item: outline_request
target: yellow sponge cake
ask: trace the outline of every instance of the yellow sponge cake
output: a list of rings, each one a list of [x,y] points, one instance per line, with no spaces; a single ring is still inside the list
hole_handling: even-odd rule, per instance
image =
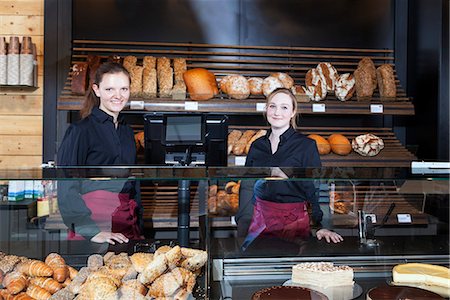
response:
[[[404,264],[401,264],[394,267],[392,272],[393,274],[393,279],[394,283],[416,283],[430,285],[440,286],[445,288],[450,289],[450,269],[442,266],[428,264],[418,263],[408,263]]]

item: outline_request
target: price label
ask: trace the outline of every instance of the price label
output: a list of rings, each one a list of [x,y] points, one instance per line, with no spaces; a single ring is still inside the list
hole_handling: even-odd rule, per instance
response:
[[[383,113],[383,105],[381,104],[372,104],[371,103],[370,108],[371,113]]]
[[[130,109],[135,110],[142,110],[144,109],[144,105],[145,105],[144,101],[130,101]]]
[[[397,217],[398,223],[411,223],[412,221],[411,215],[409,214],[397,214]]]
[[[185,110],[194,110],[194,111],[198,110],[198,102],[194,101],[185,101]]]
[[[312,112],[325,112],[326,110],[326,108],[325,104],[321,103],[317,104],[312,104]]]
[[[366,218],[367,217],[369,216],[371,219],[371,221],[374,225],[377,221],[377,219],[375,214],[365,214]]]
[[[246,158],[246,156],[236,156],[235,159],[235,165],[238,166],[245,166]]]
[[[256,103],[256,111],[261,112],[265,111],[266,109],[266,103]]]
[[[230,218],[231,224],[236,226],[237,224],[235,218],[235,216],[231,216],[231,220]]]

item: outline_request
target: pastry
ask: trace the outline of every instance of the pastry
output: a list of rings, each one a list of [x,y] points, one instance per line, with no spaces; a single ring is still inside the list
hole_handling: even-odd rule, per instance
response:
[[[234,185],[231,189],[232,194],[236,194],[239,195],[240,184],[240,180],[238,183],[239,184]]]
[[[262,95],[263,93],[262,87],[263,81],[263,79],[258,77],[252,77],[248,79],[248,80],[250,92],[251,95]]]
[[[328,137],[328,141],[330,144],[332,152],[339,155],[347,155],[352,151],[352,147],[349,140],[343,135],[341,134],[333,134]]]
[[[273,73],[269,75],[278,79],[282,82],[284,88],[289,89],[291,89],[294,84],[294,81],[291,76],[290,77],[287,73],[278,72],[274,73]]]
[[[143,271],[148,264],[153,260],[153,256],[155,256],[151,253],[147,253],[137,252],[139,253],[135,253],[129,257],[136,271],[140,273],[143,272]]]
[[[325,84],[328,92],[333,91],[334,91],[335,87],[335,84],[339,77],[337,70],[330,63],[326,62],[323,62],[318,64],[316,68],[318,72],[321,79]]]
[[[450,290],[450,269],[446,267],[442,266],[429,264],[419,263],[407,263],[405,264],[396,265],[392,270],[393,280],[396,283],[418,283],[428,285],[434,285],[444,287]]]
[[[318,150],[318,151],[320,155],[324,155],[329,154],[331,150],[331,146],[329,142],[326,139],[319,135],[315,134],[311,134],[307,136],[309,137],[308,138],[315,140]]]
[[[65,260],[57,253],[51,253],[46,257],[45,262],[53,271],[53,278],[60,283],[65,281],[69,276],[69,270],[66,265]]]
[[[212,99],[218,92],[216,80],[214,74],[205,69],[199,68],[191,69],[187,71],[183,74],[183,78],[187,87],[189,93],[192,100],[205,100]]]
[[[165,254],[167,261],[167,262],[169,269],[172,269],[176,267],[179,263],[182,257],[182,254],[181,249],[178,245],[174,247],[167,252]]]
[[[227,150],[228,155],[231,154],[235,143],[239,140],[242,135],[242,132],[239,130],[232,130],[228,135],[228,140],[227,145],[228,143],[228,152]]]
[[[393,299],[397,300],[397,299],[401,300],[405,299],[406,300],[410,299],[415,300],[421,299],[425,300],[443,300],[444,298],[435,293],[431,292],[421,289],[412,287],[394,286],[384,286],[378,287],[372,289],[368,291],[366,299],[369,300],[389,300]]]
[[[139,274],[138,279],[141,283],[145,285],[150,284],[157,278],[163,274],[167,269],[168,268],[167,264],[167,260],[165,255],[158,255],[160,256],[155,256],[153,260],[147,266],[143,271],[143,272]]]
[[[371,98],[376,87],[377,83],[375,66],[373,62],[369,57],[364,57],[358,64],[358,66],[354,73],[355,81],[355,86],[357,98],[359,100],[367,100]]]
[[[53,271],[48,265],[41,261],[37,260],[28,260],[30,261],[20,263],[16,266],[16,270],[25,274],[29,276],[43,276],[48,277],[53,275]]]
[[[356,137],[352,140],[352,147],[354,151],[363,156],[374,156],[378,154],[384,147],[384,143],[382,139],[374,135],[369,133],[370,134],[366,134],[360,135]]]
[[[20,262],[20,258],[18,256],[14,255],[5,255],[0,261],[0,270],[5,274],[13,270],[16,265]]]
[[[237,186],[237,182],[232,181],[228,181],[230,182],[227,182],[224,189],[226,193],[230,194],[232,193],[232,189],[236,184]]]
[[[348,266],[337,266],[329,262],[317,262],[313,263],[302,263],[292,266],[292,281],[295,283],[317,286],[324,288],[342,286],[353,286],[354,282],[353,280],[354,276],[353,269]]]
[[[86,92],[87,77],[88,67],[87,63],[74,63],[72,67],[71,93],[79,95],[84,95]]]
[[[215,184],[211,185],[209,187],[209,194],[208,192],[209,197],[215,196],[217,193],[218,186]]]
[[[256,134],[252,136],[252,137],[247,143],[245,149],[245,154],[248,154],[249,151],[252,143],[259,138],[266,135],[267,134],[267,130],[259,130]]]
[[[342,101],[344,101],[348,100],[353,96],[355,89],[355,79],[353,75],[349,73],[345,73],[340,76],[339,77],[335,84],[335,94],[338,99]]]
[[[33,285],[28,286],[27,291],[26,289],[26,294],[33,298],[37,300],[48,300],[51,296],[50,292],[43,288],[32,284]]]
[[[241,155],[245,153],[245,148],[247,144],[250,140],[256,133],[254,130],[248,130],[244,132],[238,141],[234,144],[233,149],[233,153],[236,155]]]
[[[227,93],[231,98],[236,99],[245,99],[249,97],[250,93],[249,83],[245,77],[241,75],[231,75],[227,81],[226,85],[226,89]]]
[[[99,254],[93,254],[89,256],[87,260],[87,266],[90,270],[94,271],[97,270],[104,265],[104,258]]]
[[[389,100],[390,99],[394,99],[396,96],[396,84],[395,80],[394,71],[391,65],[387,64],[383,64],[376,69],[376,71],[378,87],[381,99]]]
[[[275,90],[279,88],[283,88],[284,86],[282,82],[277,78],[272,76],[271,76],[264,78],[262,86],[263,94],[267,97]]]
[[[24,274],[18,271],[14,271],[5,275],[5,277],[3,281],[3,285],[8,291],[10,293],[14,295],[17,294],[26,288],[27,284],[27,279]]]

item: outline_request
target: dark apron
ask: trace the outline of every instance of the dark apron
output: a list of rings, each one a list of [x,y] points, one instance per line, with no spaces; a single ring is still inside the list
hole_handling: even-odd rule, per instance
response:
[[[91,218],[97,225],[101,231],[104,231],[116,233],[121,233],[129,239],[142,239],[138,224],[138,217],[136,213],[137,205],[134,199],[130,199],[128,193],[115,193],[102,190],[85,193],[82,197],[86,205],[91,211]],[[84,237],[69,229],[68,235],[68,239],[73,240],[84,240]]]

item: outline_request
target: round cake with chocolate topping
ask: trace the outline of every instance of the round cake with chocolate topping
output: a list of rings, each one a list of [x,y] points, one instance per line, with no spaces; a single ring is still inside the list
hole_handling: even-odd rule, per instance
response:
[[[412,287],[390,286],[383,286],[381,287],[377,287],[370,290],[367,294],[367,300],[387,300],[410,299],[415,300],[419,299],[436,300],[445,299],[439,295],[432,292],[417,288]]]
[[[269,288],[265,288],[254,293],[252,297],[252,300],[287,300],[328,300],[328,297],[320,293],[306,288],[293,286],[274,286]]]

